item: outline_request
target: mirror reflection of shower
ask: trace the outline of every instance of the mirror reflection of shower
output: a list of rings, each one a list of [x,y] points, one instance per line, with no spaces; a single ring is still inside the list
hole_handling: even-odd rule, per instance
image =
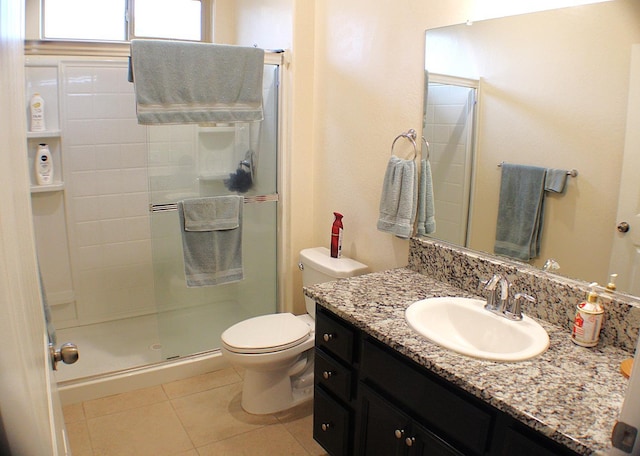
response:
[[[474,155],[474,126],[476,111],[477,92],[479,81],[428,73],[425,103],[425,112],[423,132],[430,145],[430,158],[434,187],[433,191],[437,224],[437,231],[429,236],[460,245],[468,245],[471,191],[472,187]]]

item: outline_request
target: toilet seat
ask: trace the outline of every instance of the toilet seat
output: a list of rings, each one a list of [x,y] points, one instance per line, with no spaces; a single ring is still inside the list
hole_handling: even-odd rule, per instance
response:
[[[308,339],[311,329],[309,325],[290,313],[279,313],[255,317],[242,321],[232,326],[223,332],[221,339],[226,349],[236,353],[257,354],[284,350],[298,345]]]

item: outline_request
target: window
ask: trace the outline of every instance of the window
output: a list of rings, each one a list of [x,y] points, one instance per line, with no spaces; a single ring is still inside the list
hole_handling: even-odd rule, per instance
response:
[[[201,2],[192,0],[135,0],[134,6],[134,36],[141,37],[166,38],[201,41]]]
[[[206,7],[209,0],[43,0],[43,38],[58,40],[127,41],[135,37],[148,38],[159,38],[202,41],[206,35],[202,24],[211,24],[211,9]]]

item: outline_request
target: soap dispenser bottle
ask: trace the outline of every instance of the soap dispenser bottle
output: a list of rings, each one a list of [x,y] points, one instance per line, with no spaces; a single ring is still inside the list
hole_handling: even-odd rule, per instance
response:
[[[590,284],[591,290],[588,292],[586,300],[578,304],[571,337],[572,341],[578,345],[585,347],[592,347],[597,345],[604,318],[604,309],[599,301],[597,292],[595,290],[598,284],[594,282]]]

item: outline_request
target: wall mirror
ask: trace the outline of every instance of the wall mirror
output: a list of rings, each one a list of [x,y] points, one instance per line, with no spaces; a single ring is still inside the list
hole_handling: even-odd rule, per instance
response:
[[[436,232],[430,236],[480,251],[493,254],[501,177],[500,164],[504,162],[578,171],[577,177],[568,177],[564,192],[545,195],[541,254],[529,263],[541,268],[548,259],[555,259],[560,268],[553,272],[572,278],[606,284],[610,273],[623,271],[610,270],[610,260],[617,233],[617,209],[627,126],[627,113],[630,81],[638,78],[630,75],[633,44],[640,45],[640,1],[616,0],[606,2],[495,19],[428,30],[425,41],[425,104],[422,133],[430,143],[430,156],[436,204]],[[618,291],[632,291],[627,284]]]

